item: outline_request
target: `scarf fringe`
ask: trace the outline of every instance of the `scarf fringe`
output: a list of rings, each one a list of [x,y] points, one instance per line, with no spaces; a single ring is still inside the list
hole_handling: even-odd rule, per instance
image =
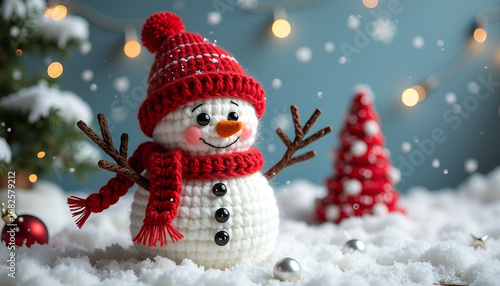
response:
[[[133,240],[135,243],[146,246],[146,242],[148,247],[156,247],[158,242],[160,243],[160,247],[167,246],[167,238],[166,233],[168,233],[173,243],[174,243],[182,239],[184,236],[180,233],[169,223],[162,225],[142,225],[141,229],[137,235]]]
[[[67,199],[67,202],[70,208],[73,217],[77,217],[76,221],[76,225],[80,228],[81,228],[89,217],[92,212],[89,210],[86,204],[86,199],[81,198],[73,196],[72,196]]]

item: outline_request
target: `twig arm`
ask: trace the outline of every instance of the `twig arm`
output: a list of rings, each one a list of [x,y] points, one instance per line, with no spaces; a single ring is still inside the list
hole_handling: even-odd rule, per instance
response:
[[[325,136],[332,131],[332,128],[329,126],[318,131],[303,141],[303,138],[311,128],[313,124],[314,124],[322,113],[320,109],[316,109],[304,126],[302,126],[298,109],[296,105],[292,105],[290,108],[295,131],[295,137],[293,141],[291,141],[281,128],[276,129],[276,133],[287,148],[281,160],[279,161],[266,172],[263,174],[269,181],[277,174],[285,168],[294,164],[306,161],[316,156],[316,152],[313,150],[297,156],[293,157],[296,151],[303,148]]]
[[[104,160],[98,161],[98,166],[103,169],[116,173],[121,174],[125,176],[146,190],[149,190],[150,182],[149,180],[136,172],[127,162],[128,150],[128,134],[124,133],[121,136],[119,151],[114,147],[105,116],[101,112],[98,116],[98,121],[101,131],[102,139],[85,123],[82,121],[77,121],[77,126],[99,147],[107,154],[116,161],[117,165]]]

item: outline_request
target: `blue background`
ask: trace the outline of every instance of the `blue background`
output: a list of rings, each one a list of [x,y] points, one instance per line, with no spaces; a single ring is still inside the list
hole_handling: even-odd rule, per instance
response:
[[[371,40],[345,64],[339,64],[338,58],[345,55],[340,47],[342,43],[353,45],[358,32],[348,28],[346,23],[349,15],[360,15],[360,31],[377,18],[376,14],[387,10],[388,0],[381,0],[376,8],[368,9],[360,1],[329,1],[296,11],[288,11],[288,19],[292,26],[292,33],[288,38],[278,39],[271,35],[270,28],[273,18],[271,13],[250,13],[239,8],[233,0],[199,1],[148,1],[120,0],[110,1],[88,0],[84,2],[72,1],[66,3],[70,13],[79,14],[78,6],[85,5],[110,17],[135,23],[139,32],[146,17],[155,12],[169,10],[181,16],[188,31],[196,32],[212,40],[235,56],[244,68],[263,85],[267,93],[267,108],[261,124],[261,136],[256,146],[263,152],[266,162],[266,171],[286,150],[274,132],[278,118],[290,118],[288,106],[297,103],[304,120],[319,106],[324,112],[312,131],[328,125],[333,126],[333,132],[322,140],[311,145],[318,153],[317,158],[285,170],[274,179],[274,184],[279,185],[296,178],[305,178],[320,185],[333,174],[330,150],[339,144],[337,134],[343,126],[343,116],[348,107],[354,86],[359,83],[369,84],[375,93],[375,102],[394,165],[399,166],[403,160],[410,161],[419,148],[413,140],[431,138],[433,130],[442,127],[448,139],[443,143],[436,145],[434,151],[424,155],[425,161],[411,172],[405,172],[404,180],[396,186],[403,193],[412,186],[421,185],[433,189],[456,186],[468,176],[463,166],[467,158],[475,158],[479,164],[479,172],[486,173],[498,165],[500,157],[499,107],[500,102],[498,86],[488,99],[478,101],[479,105],[454,129],[456,121],[444,120],[443,115],[452,107],[445,102],[445,94],[453,91],[457,96],[457,104],[462,105],[473,97],[466,87],[471,80],[479,84],[478,76],[499,81],[500,52],[499,23],[490,23],[488,39],[460,73],[428,94],[426,99],[410,109],[401,103],[402,91],[449,66],[463,53],[470,38],[476,13],[500,6],[497,0],[471,0],[467,1],[445,0],[398,1],[400,13],[390,15],[399,30],[390,45]],[[147,139],[140,130],[136,116],[141,100],[126,100],[132,96],[143,98],[145,90],[144,81],[154,57],[144,49],[137,58],[131,59],[123,55],[124,33],[109,30],[90,23],[91,52],[85,56],[76,50],[69,59],[59,59],[64,66],[61,84],[64,89],[73,90],[91,104],[95,114],[100,112],[112,119],[113,109],[119,107],[125,120],[112,122],[112,134],[116,142],[122,132],[130,133],[130,150]],[[97,190],[111,175],[105,171],[91,175],[89,182],[81,183],[70,175],[53,179],[67,190]],[[216,26],[207,24],[207,14],[217,9],[222,2],[228,10],[222,13],[223,20]],[[130,89],[124,94],[119,94],[113,87],[113,80],[125,76],[130,79]],[[312,50],[312,60],[307,63],[300,63],[295,56],[297,49],[306,46]],[[412,39],[419,35],[426,41],[422,49],[413,48]],[[82,81],[81,72],[88,69],[94,72],[93,80],[89,82]],[[401,149],[402,142],[410,142],[413,150],[406,154]],[[335,50],[330,53],[325,51],[324,44],[328,41],[335,43]],[[282,88],[274,89],[270,83],[276,78],[282,79]],[[431,163],[434,158],[440,160],[440,168],[432,168]],[[89,86],[94,83],[99,87],[96,91],[90,91]],[[445,42],[443,48],[435,44],[440,38]],[[287,133],[292,136],[294,127],[290,126]],[[275,151],[269,150],[269,144],[275,144]]]

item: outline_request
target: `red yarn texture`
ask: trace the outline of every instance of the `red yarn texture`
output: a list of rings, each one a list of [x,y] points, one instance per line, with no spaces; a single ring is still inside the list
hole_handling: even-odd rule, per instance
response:
[[[141,40],[143,44],[151,53],[155,53],[161,46],[166,38],[173,35],[183,32],[185,28],[180,17],[172,13],[168,12],[160,12],[151,15],[147,20],[143,27],[141,34]]]
[[[182,150],[167,151],[157,144],[150,142],[142,143],[127,162],[138,174],[147,169],[150,173],[150,194],[145,213],[145,217],[140,231],[134,239],[134,242],[152,247],[156,246],[159,241],[161,247],[167,244],[167,232],[174,243],[184,237],[171,226],[171,222],[176,216],[179,205],[183,179],[221,179],[252,174],[261,170],[264,162],[262,154],[256,149],[228,154],[199,157],[193,157],[185,156]],[[78,217],[76,221],[80,229],[91,214],[101,212],[117,202],[119,198],[127,193],[134,183],[119,173],[115,178],[110,179],[107,184],[100,189],[98,193],[91,194],[87,199],[80,198],[72,196],[67,200],[74,217]]]
[[[139,109],[138,117],[142,131],[150,138],[157,123],[170,112],[187,103],[195,100],[216,97],[229,97],[245,99],[253,104],[259,118],[263,116],[265,105],[265,93],[259,83],[245,73],[243,69],[232,55],[197,34],[182,31],[183,25],[179,17],[172,13],[157,13],[149,17],[141,33],[143,44],[156,54],[155,59],[150,71],[148,82],[147,98]]]
[[[378,211],[397,212],[405,212],[398,205],[399,195],[389,174],[391,167],[390,154],[385,148],[385,139],[381,131],[379,119],[373,104],[371,91],[367,89],[360,89],[354,96],[350,111],[346,119],[345,126],[339,134],[341,145],[336,155],[334,166],[336,175],[326,181],[328,192],[326,197],[318,201],[316,208],[317,214],[320,220],[338,222],[349,217],[373,214]]]

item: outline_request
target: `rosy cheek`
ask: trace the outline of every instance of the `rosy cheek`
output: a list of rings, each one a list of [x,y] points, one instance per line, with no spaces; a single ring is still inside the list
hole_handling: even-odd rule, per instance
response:
[[[187,142],[193,145],[196,145],[200,143],[201,142],[200,138],[202,138],[202,132],[200,128],[194,125],[190,126],[184,131],[184,137]]]
[[[242,129],[242,131],[240,137],[243,141],[249,140],[252,135],[252,128],[249,123],[244,123]]]

